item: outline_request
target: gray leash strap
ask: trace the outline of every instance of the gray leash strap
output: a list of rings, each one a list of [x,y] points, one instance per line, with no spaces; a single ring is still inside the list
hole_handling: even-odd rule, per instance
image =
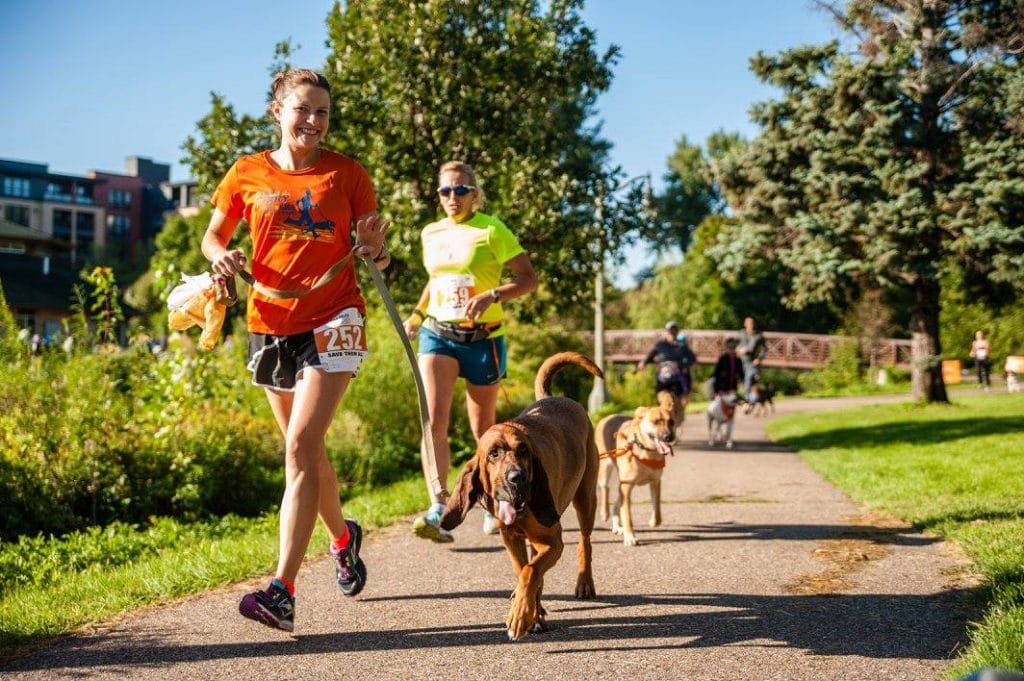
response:
[[[369,256],[362,256],[368,267],[372,279],[383,301],[394,328],[402,342],[411,368],[417,391],[420,419],[428,471],[428,483],[436,497],[443,500],[448,496],[445,483],[441,481],[437,469],[432,432],[424,387],[416,356],[392,297],[382,274]]]

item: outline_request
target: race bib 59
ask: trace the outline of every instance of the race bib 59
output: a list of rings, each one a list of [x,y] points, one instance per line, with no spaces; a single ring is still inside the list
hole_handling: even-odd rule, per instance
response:
[[[452,274],[435,277],[431,281],[431,309],[438,320],[449,321],[465,319],[468,302],[476,294],[474,277],[470,274]]]

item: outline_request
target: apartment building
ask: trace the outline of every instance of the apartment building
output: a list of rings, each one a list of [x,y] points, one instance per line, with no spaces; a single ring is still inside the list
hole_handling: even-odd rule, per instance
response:
[[[170,211],[183,217],[192,217],[198,213],[205,198],[198,193],[198,183],[192,179],[187,181],[167,182],[161,183],[160,187],[167,201],[174,207]]]
[[[0,207],[4,220],[70,243],[73,254],[86,256],[96,247],[106,244],[105,208],[97,203],[95,196],[96,180],[88,177],[50,173],[46,164],[0,159]]]
[[[132,264],[141,256],[143,243],[154,236],[162,226],[165,212],[173,207],[160,186],[169,182],[170,166],[139,157],[129,157],[126,161],[126,173],[91,171],[84,176],[51,172],[46,164],[0,158],[0,282],[7,302],[21,325],[47,337],[59,331],[63,317],[69,313],[73,286],[80,281],[78,273],[89,257],[101,251],[109,259]]]

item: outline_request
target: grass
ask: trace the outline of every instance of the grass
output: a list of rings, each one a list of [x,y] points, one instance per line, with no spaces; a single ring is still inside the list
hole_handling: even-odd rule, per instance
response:
[[[47,565],[43,583],[18,585],[0,592],[0,658],[14,652],[15,647],[79,629],[87,625],[109,620],[123,613],[258,576],[265,576],[274,569],[277,557],[277,514],[272,514],[256,519],[231,519],[227,532],[216,522],[207,527],[181,527],[152,551],[127,552],[123,562],[96,559],[89,566],[67,560],[64,550],[60,566]],[[397,519],[422,509],[425,502],[424,482],[419,477],[363,494],[344,502],[345,516],[355,518],[368,530],[388,526]],[[306,557],[325,555],[328,537],[319,522]],[[40,568],[31,562],[46,560],[45,556],[35,555],[22,565],[25,571]],[[81,541],[97,546],[95,537]],[[0,551],[8,552],[13,548],[0,545]],[[53,563],[54,550],[48,560]]]
[[[776,441],[798,450],[811,465],[858,502],[903,518],[918,528],[938,533],[964,547],[982,577],[986,599],[985,615],[970,631],[969,645],[949,672],[951,679],[984,666],[1024,670],[1024,457],[1024,395],[993,394],[955,397],[953,405],[887,405],[783,417],[769,424],[769,433]]]
[[[817,470],[860,502],[903,518],[920,528],[939,532],[964,547],[984,577],[989,606],[981,622],[972,630],[968,648],[949,672],[952,678],[983,666],[1024,669],[1024,458],[1024,395],[955,396],[954,405],[891,405],[783,417],[768,423],[773,438],[798,450]],[[171,539],[151,545],[147,551],[126,552],[123,562],[100,561],[90,566],[61,560],[57,569],[50,565],[39,583],[9,586],[0,592],[0,656],[11,653],[13,648],[111,619],[123,613],[266,574],[276,563],[277,515],[230,523],[169,532]],[[384,527],[423,508],[423,483],[419,476],[345,501],[345,515],[359,519],[366,529]],[[318,526],[308,557],[325,554],[326,535]],[[39,568],[26,563],[24,570]],[[691,403],[690,411],[702,406]]]

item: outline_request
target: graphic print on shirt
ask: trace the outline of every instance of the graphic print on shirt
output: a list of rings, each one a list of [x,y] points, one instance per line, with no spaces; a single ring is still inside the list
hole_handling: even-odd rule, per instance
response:
[[[314,202],[311,190],[307,188],[303,196],[297,202],[277,205],[275,210],[273,221],[274,235],[280,238],[293,238],[333,242],[335,235],[335,222],[327,218],[321,209],[319,203]]]

